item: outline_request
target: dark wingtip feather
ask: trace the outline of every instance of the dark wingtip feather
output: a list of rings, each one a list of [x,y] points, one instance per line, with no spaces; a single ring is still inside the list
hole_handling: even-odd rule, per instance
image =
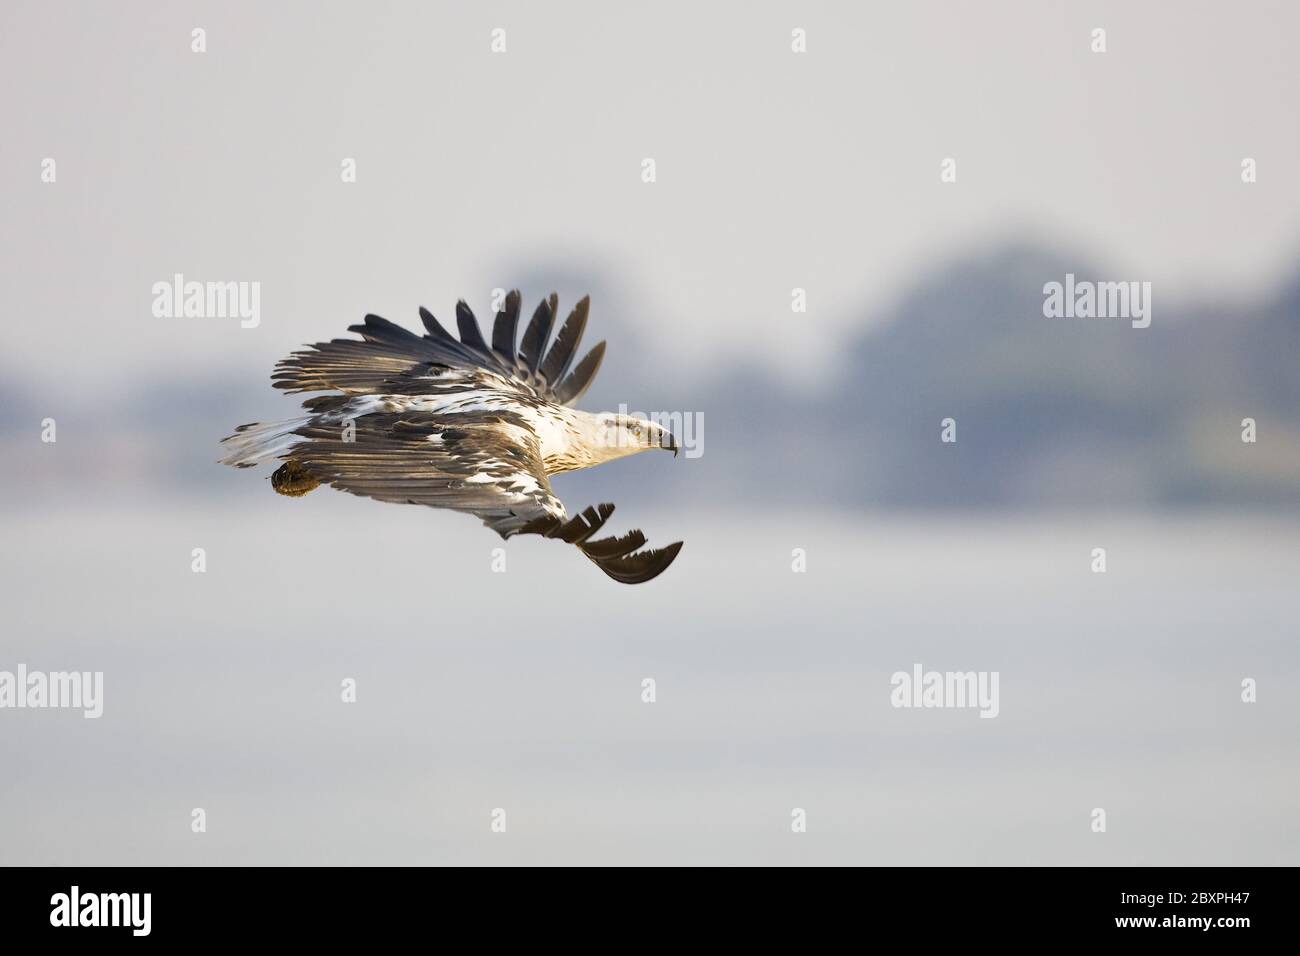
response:
[[[588,538],[602,527],[614,510],[614,504],[602,504],[595,507],[588,506],[578,515],[549,532],[548,536],[558,537],[568,543],[581,546]]]
[[[589,541],[582,546],[583,551],[590,557],[599,561],[605,559],[625,556],[646,544],[646,537],[639,529],[635,529],[620,537],[613,536],[595,541]]]
[[[367,314],[361,324],[355,324],[348,327],[348,331],[354,332],[361,335],[368,341],[374,342],[395,341],[405,344],[406,340],[417,338],[414,334],[407,329],[380,316],[373,314]]]
[[[551,300],[543,299],[539,304],[532,317],[522,339],[520,347],[520,357],[531,373],[537,373],[540,363],[554,319],[554,306]]]
[[[514,364],[515,359],[515,346],[517,331],[517,325],[521,308],[521,295],[519,290],[512,290],[507,294],[502,311],[498,313],[493,326],[493,349],[508,363]]]
[[[604,573],[620,583],[631,584],[645,583],[661,574],[671,565],[682,548],[683,542],[678,541],[660,549],[653,549],[618,557],[601,559],[592,559]]]
[[[637,528],[621,536],[612,536],[590,543],[588,539],[603,526],[615,509],[613,503],[603,503],[584,510],[566,521],[549,514],[534,519],[512,533],[539,534],[575,545],[608,576],[617,581],[630,584],[642,583],[658,576],[672,564],[682,546],[682,542],[675,542],[663,548],[638,551],[646,542],[644,534]]]
[[[441,324],[425,307],[421,306],[419,310],[419,314],[430,338],[440,341],[459,344],[457,339],[448,332]]]
[[[576,401],[587,391],[599,370],[605,351],[606,343],[602,340],[585,356],[571,374],[555,389],[556,399],[562,404],[571,404]]]
[[[555,339],[545,359],[541,374],[554,387],[563,379],[571,364],[586,327],[589,315],[590,297],[585,295],[573,308]]]
[[[487,344],[483,337],[476,318],[472,311],[464,300],[458,300],[456,308],[457,323],[460,336],[460,341],[471,348],[485,353],[489,352]]]

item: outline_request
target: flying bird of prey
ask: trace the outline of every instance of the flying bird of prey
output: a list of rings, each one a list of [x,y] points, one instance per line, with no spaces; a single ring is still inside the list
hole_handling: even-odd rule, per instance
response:
[[[222,463],[243,468],[274,460],[285,462],[270,476],[276,492],[296,498],[323,484],[383,501],[424,505],[474,514],[503,537],[534,533],[575,545],[611,578],[627,584],[649,581],[671,565],[683,543],[640,551],[647,538],[637,529],[620,537],[592,538],[613,513],[614,504],[599,504],[571,517],[551,489],[549,477],[654,448],[678,451],[674,435],[657,423],[620,414],[583,412],[572,407],[592,383],[604,356],[603,340],[569,371],[588,319],[589,299],[584,297],[574,308],[547,350],[559,300],[555,294],[540,303],[515,350],[522,296],[512,290],[496,318],[489,345],[466,302],[457,303],[458,340],[425,309],[419,309],[426,332],[422,337],[375,314],[348,328],[363,339],[336,339],[295,352],[278,363],[272,376],[274,387],[296,392],[333,392],[304,400],[305,415],[278,423],[242,425],[222,443],[229,449]]]

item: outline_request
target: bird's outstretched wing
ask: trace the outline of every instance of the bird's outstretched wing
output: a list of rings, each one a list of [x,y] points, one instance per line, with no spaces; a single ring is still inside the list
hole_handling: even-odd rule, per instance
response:
[[[601,341],[569,372],[588,319],[589,299],[585,296],[573,309],[548,349],[547,344],[555,319],[559,299],[554,293],[540,303],[516,348],[516,335],[522,300],[517,289],[506,296],[504,307],[496,316],[490,344],[484,339],[476,318],[463,300],[457,304],[458,339],[450,334],[426,308],[419,311],[427,333],[421,337],[377,315],[367,315],[363,323],[348,327],[363,339],[334,339],[293,353],[278,364],[272,377],[275,387],[292,391],[336,390],[353,395],[391,391],[404,379],[416,378],[429,363],[459,368],[483,369],[502,375],[515,387],[557,404],[572,405],[590,386],[604,357],[605,341]]]
[[[574,544],[611,579],[628,584],[647,582],[669,567],[681,547],[680,541],[661,549],[638,550],[647,540],[638,529],[620,537],[589,540],[615,509],[611,503],[588,509],[571,519],[552,491],[540,457],[537,439],[523,418],[510,412],[459,413],[450,415],[416,412],[399,414],[368,414],[356,418],[350,440],[344,440],[338,424],[307,423],[293,432],[304,439],[292,445],[282,457],[298,473],[351,493],[385,501],[426,505],[474,514],[504,537],[520,534],[537,534]]]
[[[516,520],[519,527],[541,514],[566,515],[562,503],[554,496],[540,460],[536,436],[519,416],[508,412],[434,414],[411,411],[402,413],[375,413],[357,416],[346,434],[338,423],[314,419],[293,430],[302,439],[289,446],[282,458],[317,481],[356,494],[384,501],[424,505],[472,513],[502,531],[512,530],[511,513],[527,515]]]
[[[682,546],[680,540],[660,549],[637,550],[647,542],[644,535],[638,528],[620,537],[609,537],[592,541],[591,536],[603,526],[616,507],[611,502],[584,509],[579,515],[567,520],[550,514],[540,515],[521,528],[519,533],[537,533],[549,538],[556,538],[575,545],[610,577],[623,583],[643,583],[659,575],[673,562]]]

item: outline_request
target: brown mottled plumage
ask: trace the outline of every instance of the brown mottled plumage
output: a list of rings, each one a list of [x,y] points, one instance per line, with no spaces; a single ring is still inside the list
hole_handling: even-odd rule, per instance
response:
[[[298,498],[322,484],[381,500],[472,512],[501,535],[537,534],[574,544],[609,576],[624,583],[642,583],[660,574],[675,559],[682,543],[641,551],[646,539],[638,530],[620,537],[589,540],[614,511],[605,503],[571,518],[550,488],[549,477],[653,448],[677,449],[673,436],[656,423],[613,413],[592,414],[569,407],[588,389],[602,361],[605,342],[600,343],[569,371],[588,318],[588,298],[578,302],[547,351],[558,303],[555,294],[540,303],[515,351],[521,296],[514,290],[498,313],[489,346],[467,304],[457,303],[458,340],[425,309],[419,311],[427,333],[421,337],[373,314],[351,327],[363,340],[335,339],[294,353],[279,363],[272,377],[275,387],[291,391],[332,391],[303,401],[308,414],[283,423],[244,425],[224,441],[230,451],[222,462],[244,468],[277,458],[285,462],[272,476],[272,487],[281,494]]]

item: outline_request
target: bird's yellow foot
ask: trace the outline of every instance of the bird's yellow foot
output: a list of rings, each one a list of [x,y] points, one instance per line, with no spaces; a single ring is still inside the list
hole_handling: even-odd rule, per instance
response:
[[[293,497],[301,497],[319,486],[320,482],[313,477],[297,463],[291,461],[284,464],[272,474],[271,479],[274,490],[280,494]]]

